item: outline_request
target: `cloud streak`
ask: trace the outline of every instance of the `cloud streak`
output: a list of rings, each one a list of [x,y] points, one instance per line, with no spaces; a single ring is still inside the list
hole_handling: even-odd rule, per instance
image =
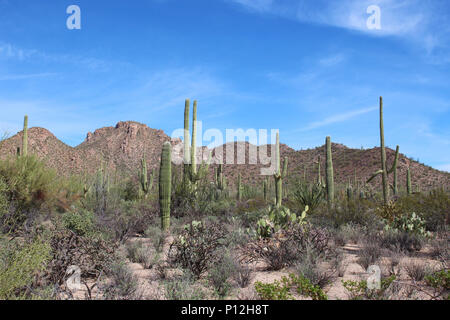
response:
[[[368,113],[374,111],[378,109],[378,107],[371,107],[367,108],[361,109],[345,113],[334,115],[330,117],[324,119],[324,120],[313,122],[300,129],[296,130],[299,131],[307,131],[326,126],[332,124],[343,122],[360,115]]]
[[[20,80],[24,80],[36,78],[42,78],[54,76],[58,74],[59,73],[37,73],[35,74],[12,74],[0,76],[0,81]]]

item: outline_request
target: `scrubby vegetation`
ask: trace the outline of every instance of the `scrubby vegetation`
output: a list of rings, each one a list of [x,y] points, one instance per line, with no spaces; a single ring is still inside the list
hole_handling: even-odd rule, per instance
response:
[[[367,299],[447,299],[449,294],[448,239],[448,226],[450,211],[450,197],[445,188],[414,194],[393,184],[394,197],[389,195],[387,181],[380,191],[360,183],[334,184],[330,138],[324,151],[327,161],[325,181],[320,175],[313,181],[286,173],[287,160],[281,165],[278,138],[276,148],[278,165],[271,183],[267,178],[260,187],[245,185],[239,177],[235,182],[226,180],[222,165],[196,164],[195,125],[190,146],[188,134],[185,138],[185,155],[190,163],[178,166],[171,163],[170,144],[163,145],[160,172],[148,172],[145,157],[135,177],[114,175],[105,164],[93,175],[65,177],[58,175],[33,155],[23,153],[0,162],[0,299],[220,299],[224,298],[303,299],[323,300],[334,298]],[[380,287],[372,290],[368,284],[368,269],[374,265],[380,266]],[[388,172],[385,162],[377,174],[395,174],[396,162]],[[187,100],[185,112],[185,130],[189,132],[189,104]],[[80,276],[79,287],[74,288],[68,279]],[[80,271],[79,275],[68,273],[76,265]],[[196,102],[192,116],[196,119]]]

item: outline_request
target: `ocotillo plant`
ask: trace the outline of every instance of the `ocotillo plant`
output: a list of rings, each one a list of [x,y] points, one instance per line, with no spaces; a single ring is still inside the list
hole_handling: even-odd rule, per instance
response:
[[[327,197],[329,206],[331,206],[334,200],[334,183],[333,164],[332,160],[331,143],[331,139],[328,135],[326,138],[326,181]]]
[[[150,176],[150,180],[149,178],[148,180],[147,167],[145,156],[141,159],[141,169],[139,173],[140,184],[141,186],[141,190],[144,195],[144,198],[148,198],[147,197],[153,186],[154,176],[155,172],[153,168],[152,173]]]
[[[27,156],[28,144],[28,117],[26,114],[24,117],[23,133],[22,146],[22,154],[23,156]]]
[[[171,145],[168,141],[164,143],[162,150],[160,167],[159,184],[159,198],[161,221],[161,227],[163,231],[167,231],[170,226],[170,214],[171,192],[171,174],[172,170],[171,157]]]
[[[279,134],[277,131],[276,138],[276,148],[275,152],[276,166],[276,172],[274,173],[276,200],[276,206],[281,206],[282,202],[282,179],[286,177],[287,173],[288,158],[286,157],[284,161],[283,170],[282,172],[281,169],[281,162],[280,157],[281,159],[280,149]]]
[[[237,185],[237,200],[240,201],[241,201],[242,197],[242,182],[241,175],[239,172],[238,176]]]
[[[410,195],[412,194],[412,188],[411,179],[410,168],[408,168],[407,171],[406,182],[407,188],[407,194]]]
[[[384,98],[380,97],[380,129],[381,163],[381,170],[376,172],[369,178],[367,182],[369,182],[373,179],[379,174],[383,175],[382,176],[382,183],[383,199],[385,204],[387,204],[389,199],[388,177],[388,173],[389,174],[396,170],[397,160],[394,160],[394,163],[392,167],[389,171],[387,170],[386,157],[385,143],[384,136],[383,110],[383,99]],[[399,148],[397,145],[395,159],[398,159]]]

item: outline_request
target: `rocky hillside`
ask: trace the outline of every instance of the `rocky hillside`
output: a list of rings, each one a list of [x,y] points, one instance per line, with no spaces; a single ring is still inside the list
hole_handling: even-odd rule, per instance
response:
[[[115,172],[135,176],[140,165],[140,161],[144,154],[147,160],[149,170],[159,167],[160,155],[162,144],[166,141],[170,141],[174,147],[173,158],[182,159],[183,145],[180,139],[172,139],[161,130],[152,129],[145,125],[137,122],[128,121],[119,123],[114,127],[106,127],[88,133],[84,142],[75,147],[68,146],[59,140],[50,132],[43,128],[31,128],[28,133],[29,139],[29,152],[35,154],[46,161],[49,166],[55,168],[60,173],[66,175],[76,173],[92,173],[99,168],[102,162]],[[345,183],[354,180],[355,174],[358,181],[364,181],[380,167],[380,148],[364,149],[352,149],[340,144],[332,144],[335,179],[336,183]],[[259,156],[261,147],[257,147],[245,142],[234,142],[211,150],[213,159],[220,159],[220,151],[222,147],[222,159],[227,159],[227,150],[230,158],[235,158],[234,163],[240,160],[245,164],[224,164],[224,173],[232,184],[236,179],[239,171],[243,177],[243,181],[253,184],[260,183],[264,177],[260,175],[261,169],[269,166],[261,164]],[[282,157],[289,157],[289,180],[304,175],[310,180],[317,179],[318,171],[318,161],[320,156],[322,177],[325,173],[324,146],[306,150],[297,151],[282,143],[281,148]],[[411,168],[413,187],[420,186],[421,190],[427,190],[434,187],[450,187],[450,174],[436,170],[415,161],[400,154],[398,166],[398,172],[400,188],[404,188],[407,168]],[[0,157],[14,156],[22,143],[22,132],[0,143]],[[198,163],[202,158],[207,159],[210,151],[203,147],[198,150]],[[388,166],[392,163],[395,153],[392,149],[387,149]],[[265,146],[268,150],[260,153],[270,158],[272,148]],[[380,183],[381,178],[375,178],[374,184]],[[210,169],[211,177],[214,169],[213,164]],[[230,153],[234,148],[234,156]],[[239,158],[245,156],[245,160]]]

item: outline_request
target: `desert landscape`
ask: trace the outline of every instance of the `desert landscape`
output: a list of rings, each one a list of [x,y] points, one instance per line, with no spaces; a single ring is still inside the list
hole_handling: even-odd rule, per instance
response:
[[[136,122],[120,122],[114,127],[103,128],[87,134],[86,140],[76,148],[68,147],[44,128],[27,128],[29,117],[25,116],[23,131],[1,142],[0,182],[1,206],[1,246],[0,299],[104,299],[183,300],[240,299],[244,300],[411,299],[448,299],[450,272],[449,268],[448,227],[450,208],[449,190],[450,174],[430,168],[384,147],[383,106],[380,97],[380,148],[358,150],[335,144],[327,137],[323,146],[310,150],[296,151],[280,143],[279,133],[272,152],[277,166],[271,176],[258,175],[262,165],[249,164],[249,142],[233,143],[235,159],[244,150],[247,164],[212,163],[218,148],[196,147],[197,105],[195,100],[191,123],[189,99],[185,102],[184,139],[172,139],[163,132]],[[182,165],[173,164],[172,151],[181,146]],[[378,277],[378,286],[370,283],[371,277]]]
[[[73,311],[93,315],[84,307],[101,305],[99,315],[127,310],[127,316],[157,317],[160,311],[166,319],[237,318],[275,319],[305,316],[308,305],[319,318],[328,311],[345,316],[394,315],[385,306],[402,305],[394,309],[403,318],[417,306],[432,304],[427,310],[434,311],[450,299],[450,1],[392,0],[86,0],[58,1],[0,0],[0,304],[17,316],[22,310],[65,317]],[[381,309],[374,306],[373,300],[383,301]],[[17,307],[21,304],[34,304],[30,309]],[[41,313],[34,307],[49,304]],[[370,303],[359,312],[355,306]],[[336,305],[320,309],[319,303]]]

